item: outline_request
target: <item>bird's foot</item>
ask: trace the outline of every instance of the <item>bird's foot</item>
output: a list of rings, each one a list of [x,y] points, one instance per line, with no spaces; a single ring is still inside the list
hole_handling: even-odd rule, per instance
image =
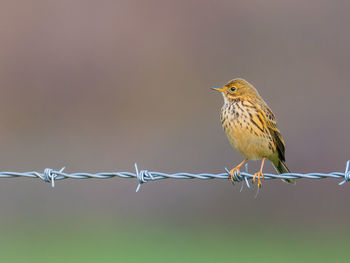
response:
[[[261,178],[264,179],[264,176],[261,170],[259,172],[255,173],[253,178],[252,181],[254,183],[256,179],[256,176],[258,180],[258,184],[257,185],[259,189],[262,185],[261,180]]]
[[[240,167],[248,160],[247,158],[244,160],[229,172],[229,179],[233,182],[231,183],[235,183],[234,176],[235,172],[236,174],[236,178],[240,176]]]
[[[230,170],[229,174],[229,178],[233,184],[234,182],[235,184],[234,176],[235,172],[238,177],[240,176],[240,166],[236,166],[236,167]]]

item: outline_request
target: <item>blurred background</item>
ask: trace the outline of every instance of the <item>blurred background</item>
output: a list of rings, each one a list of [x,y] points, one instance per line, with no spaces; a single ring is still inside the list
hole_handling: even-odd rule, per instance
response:
[[[143,169],[172,173],[181,171],[219,173],[238,164],[243,159],[230,146],[220,125],[219,112],[224,98],[208,87],[224,84],[234,77],[242,77],[254,84],[276,115],[286,144],[286,157],[289,168],[297,173],[343,171],[350,156],[349,122],[350,38],[348,31],[350,21],[348,1],[255,1],[194,1],[73,0],[50,1],[31,0],[17,1],[3,0],[0,5],[0,158],[2,171],[42,171],[47,167],[58,169],[65,165],[67,172],[133,171],[134,161]],[[132,179],[84,180],[65,180],[57,182],[55,189],[37,179],[0,179],[1,254],[4,262],[110,262],[118,260],[152,262],[252,262],[314,262],[345,261],[350,219],[349,198],[350,185],[337,186],[338,180],[300,180],[294,187],[277,180],[265,182],[257,198],[256,189],[239,192],[240,186],[235,186],[224,180],[165,180],[144,184],[139,193],[134,193],[138,182]],[[259,163],[250,161],[249,170],[254,173]],[[269,163],[264,172],[275,172]]]

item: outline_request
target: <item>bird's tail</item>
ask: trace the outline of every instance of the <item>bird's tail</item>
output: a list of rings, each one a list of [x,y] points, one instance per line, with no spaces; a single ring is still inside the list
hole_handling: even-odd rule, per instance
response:
[[[274,163],[273,163],[276,170],[279,174],[288,173],[290,173],[290,171],[284,162],[280,160],[279,159],[277,165]],[[296,183],[295,179],[281,179],[285,182],[293,184],[297,184]]]

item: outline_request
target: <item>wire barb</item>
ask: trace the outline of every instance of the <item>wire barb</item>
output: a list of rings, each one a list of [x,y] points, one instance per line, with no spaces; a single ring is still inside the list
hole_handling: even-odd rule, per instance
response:
[[[153,176],[146,170],[143,170],[139,171],[138,168],[137,163],[135,163],[135,168],[136,176],[138,180],[138,185],[136,189],[136,192],[139,192],[141,185],[142,184],[148,182],[150,180],[154,180]]]
[[[340,182],[339,185],[342,185],[347,182],[350,181],[350,173],[349,168],[350,164],[350,160],[348,160],[346,166],[344,174],[344,181]]]
[[[54,171],[54,170],[50,168],[46,168],[44,171],[42,179],[47,182],[49,182],[51,183],[51,187],[54,188],[55,186],[55,179],[58,175],[58,173]],[[64,167],[58,172],[61,173],[64,171],[65,167]]]

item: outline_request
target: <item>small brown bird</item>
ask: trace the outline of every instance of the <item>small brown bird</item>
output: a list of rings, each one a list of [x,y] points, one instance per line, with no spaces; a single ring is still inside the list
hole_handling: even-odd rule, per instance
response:
[[[288,173],[290,172],[285,163],[285,146],[279,130],[276,125],[276,119],[273,113],[258,93],[256,89],[250,83],[243,79],[238,78],[230,81],[222,87],[214,87],[212,88],[223,93],[224,103],[221,110],[221,120],[222,126],[231,144],[241,155],[245,156],[245,159],[238,165],[230,171],[230,178],[232,182],[235,171],[239,176],[239,169],[248,159],[255,160],[262,159],[260,170],[254,174],[253,181],[254,183],[257,176],[258,180],[258,187],[261,187],[261,177],[264,178],[262,171],[265,159],[266,158],[270,160],[278,173]],[[295,179],[284,179],[286,182],[295,184]]]

